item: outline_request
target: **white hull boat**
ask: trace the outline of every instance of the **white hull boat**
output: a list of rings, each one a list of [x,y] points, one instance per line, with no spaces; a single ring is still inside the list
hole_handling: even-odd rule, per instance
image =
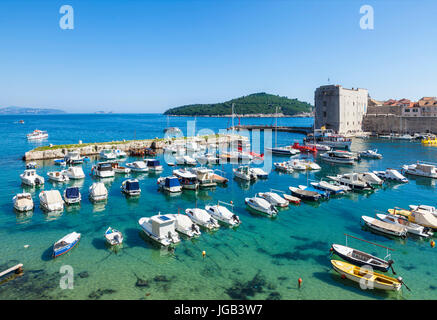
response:
[[[106,160],[108,161],[117,159],[117,155],[113,150],[109,149],[103,149],[99,154],[99,155],[102,160]]]
[[[163,168],[159,161],[160,160],[154,159],[144,159],[144,161],[149,170],[149,172],[162,172],[163,170]]]
[[[112,165],[112,166],[114,173],[121,174],[127,174],[131,172],[131,169],[123,166],[120,166],[117,162],[113,162]]]
[[[102,182],[94,182],[89,188],[89,196],[91,200],[92,201],[96,202],[99,201],[103,201],[107,199],[108,197],[108,192],[105,186]]]
[[[376,185],[380,186],[382,185],[384,181],[375,174],[372,172],[366,172],[362,173],[358,173],[358,179],[369,184],[370,185]]]
[[[431,213],[432,214],[437,217],[437,210],[434,206],[422,205],[409,205],[410,210],[413,211],[427,211]]]
[[[405,227],[409,233],[419,236],[427,238],[431,237],[434,233],[429,229],[423,226],[410,222],[405,218],[401,216],[390,215],[382,214],[376,214],[377,217],[382,221],[403,227]]]
[[[266,192],[264,193],[259,193],[255,196],[261,198],[262,198],[269,202],[271,204],[277,207],[286,207],[289,205],[289,201],[288,201],[282,197],[278,194],[273,192]]]
[[[219,201],[219,204],[212,206],[208,206],[210,205],[205,206],[205,210],[214,218],[232,227],[233,227],[237,226],[241,224],[239,217],[232,212],[226,207],[222,205],[221,206]]]
[[[313,187],[317,189],[326,191],[330,193],[331,194],[342,194],[347,192],[351,190],[348,186],[338,185],[333,184],[323,180],[319,182],[312,182],[310,183]]]
[[[385,222],[368,216],[363,216],[361,217],[364,222],[366,226],[373,230],[387,235],[405,238],[407,233],[407,231],[406,227]]]
[[[355,160],[353,157],[349,156],[338,156],[334,151],[330,151],[320,155],[321,159],[328,162],[340,164],[344,164],[353,165],[355,161]]]
[[[201,235],[201,232],[199,226],[194,223],[190,218],[189,216],[182,214],[167,214],[167,216],[172,217],[175,219],[175,230],[191,238],[196,237]]]
[[[173,170],[173,175],[177,177],[178,177],[179,181],[182,186],[182,188],[190,190],[197,190],[199,187],[199,183],[196,175],[189,171],[184,169],[175,169],[177,170]]]
[[[131,163],[126,163],[126,167],[131,169],[131,171],[136,172],[148,172],[148,170],[149,170],[144,161],[135,161]]]
[[[180,183],[178,178],[175,176],[171,176],[167,177],[161,177],[157,179],[157,184],[158,182],[159,187],[165,191],[172,193],[178,193],[182,191],[182,187]]]
[[[141,190],[139,185],[139,181],[136,179],[129,179],[124,181],[123,180],[121,187],[122,192],[130,196],[138,196],[141,194]]]
[[[47,175],[49,178],[49,180],[56,182],[62,182],[60,183],[67,182],[70,180],[69,177],[61,172],[58,172],[54,171],[52,172],[48,172]]]
[[[257,178],[263,179],[267,179],[268,177],[268,173],[260,168],[250,168],[250,171],[257,176]]]
[[[149,236],[153,240],[164,246],[173,245],[181,241],[175,229],[175,219],[169,215],[161,215],[160,214],[150,217],[143,217],[138,220],[140,226],[147,236]]]
[[[387,180],[390,180],[403,183],[408,183],[408,179],[405,177],[398,171],[394,169],[388,169],[385,171],[373,171],[373,173],[379,177],[379,178]]]
[[[40,205],[43,210],[48,211],[62,211],[64,207],[64,202],[59,191],[57,190],[50,190],[48,191],[42,191],[39,195]]]
[[[84,159],[84,157],[81,157],[79,152],[77,151],[69,151],[65,157],[64,158],[65,163],[71,165],[79,164],[83,163]]]
[[[433,178],[437,179],[437,165],[435,165],[424,163],[416,163],[418,164],[405,165],[402,167],[403,171],[407,174],[424,177]]]
[[[253,173],[248,166],[243,166],[233,169],[234,175],[237,179],[238,178],[242,180],[249,181],[257,180],[257,178],[256,174]]]
[[[339,183],[339,184],[347,186],[353,190],[369,190],[373,188],[366,182],[362,181],[357,173],[348,173],[350,174],[346,174],[334,176],[327,176],[327,178]]]
[[[117,230],[110,227],[107,227],[109,228],[105,231],[104,236],[106,240],[107,243],[112,246],[122,244],[123,240],[123,236],[121,232]]]
[[[197,224],[209,230],[218,229],[220,226],[217,221],[217,220],[212,217],[206,210],[198,208],[190,208],[185,210],[185,212],[190,218],[193,221]]]
[[[35,169],[27,169],[20,175],[21,183],[30,186],[37,186],[44,185],[44,178],[40,176],[37,174]]]
[[[218,185],[217,184],[214,180],[214,171],[210,169],[203,167],[196,167],[191,169],[190,168],[190,172],[197,176],[196,177],[196,178],[199,183],[199,187],[204,188],[208,188],[215,187]]]
[[[195,166],[197,163],[197,161],[191,157],[187,155],[183,156],[175,156],[176,164],[180,165]]]
[[[378,159],[382,159],[382,155],[377,152],[377,149],[373,150],[368,150],[360,152],[359,153],[361,157],[365,158]]]
[[[273,205],[266,200],[262,198],[256,197],[252,197],[254,198],[245,198],[245,201],[246,205],[257,212],[265,214],[271,217],[277,215],[278,211]]]
[[[31,195],[32,194],[23,192],[18,194],[13,197],[13,202],[15,210],[19,211],[20,212],[25,212],[33,210],[34,206],[33,200]]]
[[[276,170],[288,173],[291,173],[295,170],[287,163],[289,162],[279,162],[281,163],[276,162],[275,161],[274,166]]]
[[[68,169],[64,170],[61,171],[62,174],[67,176],[68,178],[76,180],[85,178],[85,175],[82,168],[80,167],[69,167]]]
[[[70,205],[79,204],[81,200],[81,196],[80,191],[78,187],[69,187],[65,189],[63,194],[65,203],[68,205]]]
[[[101,178],[107,178],[114,177],[115,175],[115,173],[111,163],[109,162],[100,162],[92,167],[91,171],[93,175],[94,175]]]
[[[26,135],[28,140],[41,140],[46,139],[48,138],[48,134],[47,131],[35,130],[31,133]]]

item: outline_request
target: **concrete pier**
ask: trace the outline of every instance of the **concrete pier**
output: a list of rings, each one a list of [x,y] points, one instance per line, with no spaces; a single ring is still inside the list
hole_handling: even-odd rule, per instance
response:
[[[310,127],[297,127],[277,126],[277,127],[273,125],[238,125],[233,127],[228,128],[228,130],[232,130],[233,129],[237,131],[244,130],[256,130],[254,129],[263,130],[270,130],[274,131],[275,130],[283,132],[299,133],[304,134],[312,133],[314,128]]]

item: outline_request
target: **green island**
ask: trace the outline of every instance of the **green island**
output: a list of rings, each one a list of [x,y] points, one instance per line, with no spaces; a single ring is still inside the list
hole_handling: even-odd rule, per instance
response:
[[[308,103],[295,99],[291,99],[287,97],[282,97],[278,95],[273,95],[262,92],[260,93],[256,93],[230,100],[222,103],[208,104],[196,104],[177,107],[169,109],[164,113],[165,115],[186,116],[226,116],[232,114],[232,104],[234,104],[234,113],[240,115],[253,115],[257,114],[268,115],[272,115],[276,113],[276,107],[278,107],[278,114],[282,114],[284,116],[294,116],[300,114],[312,112],[313,106]]]

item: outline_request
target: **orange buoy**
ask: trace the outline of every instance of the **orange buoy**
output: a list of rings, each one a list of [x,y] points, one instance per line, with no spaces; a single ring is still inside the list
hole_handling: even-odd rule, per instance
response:
[[[433,240],[431,240],[430,244],[433,249],[435,246],[435,241]]]
[[[204,252],[203,250],[202,253],[203,258],[205,258],[206,254],[205,250]]]
[[[298,283],[299,289],[301,287],[302,283],[302,279],[300,278],[298,278]]]

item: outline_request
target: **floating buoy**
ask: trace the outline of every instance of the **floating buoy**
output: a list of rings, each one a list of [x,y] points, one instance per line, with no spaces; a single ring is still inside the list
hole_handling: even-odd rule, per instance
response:
[[[300,288],[302,284],[302,279],[300,278],[298,278],[298,287]]]
[[[204,251],[202,251],[202,257],[205,258],[206,254],[206,252]]]
[[[433,249],[435,246],[435,241],[433,240],[431,240],[430,244]]]
[[[330,252],[334,251],[333,250],[332,246],[330,249]]]

